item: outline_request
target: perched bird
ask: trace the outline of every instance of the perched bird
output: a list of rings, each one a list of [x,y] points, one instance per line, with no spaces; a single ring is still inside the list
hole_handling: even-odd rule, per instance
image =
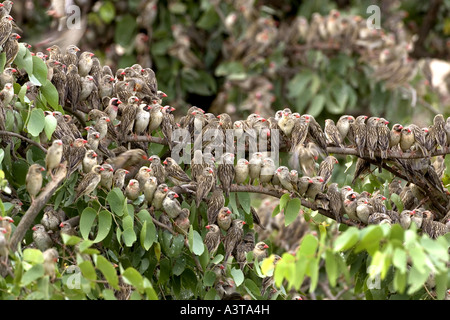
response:
[[[341,214],[340,216],[342,205],[342,201],[340,195],[340,191],[337,183],[334,183],[330,184],[327,190],[327,194],[329,199],[329,207],[333,214],[334,214],[335,219],[339,224],[341,221]]]
[[[442,151],[447,149],[447,135],[445,130],[445,126],[446,122],[442,114],[436,114],[433,120],[433,124],[436,130],[436,138],[437,144],[441,147]]]
[[[375,159],[375,152],[378,147],[378,138],[377,129],[380,118],[376,117],[371,117],[367,120],[366,127],[366,147],[369,152],[369,155],[371,159]]]
[[[324,181],[323,185],[325,186],[329,181],[331,178],[332,174],[335,164],[338,164],[338,160],[333,156],[328,156],[320,163],[318,171],[318,176],[322,177]]]
[[[151,204],[153,200],[154,195],[158,185],[157,183],[157,179],[155,177],[151,176],[144,184],[143,190],[144,196],[148,204]]]
[[[409,151],[412,146],[413,146],[415,142],[415,138],[413,133],[409,126],[407,127],[403,127],[401,134],[399,145],[400,145],[401,151],[405,152]]]
[[[39,224],[37,224],[32,228],[33,232],[32,236],[34,242],[36,246],[39,250],[44,251],[52,247],[53,246],[53,242],[50,236],[45,229],[43,225]]]
[[[390,136],[389,147],[391,149],[398,146],[399,145],[402,133],[403,126],[400,124],[394,124],[390,132]]]
[[[150,160],[150,165],[149,167],[151,170],[153,176],[157,178],[158,185],[159,184],[165,183],[166,175],[166,171],[164,167],[161,163],[159,156],[155,155],[153,155],[148,158],[149,162]]]
[[[405,229],[407,229],[409,228],[411,224],[411,220],[412,212],[411,210],[404,210],[400,213],[400,217],[399,222],[401,226]]]
[[[90,195],[97,187],[101,180],[101,172],[105,170],[104,169],[103,167],[99,165],[95,165],[90,172],[85,175],[78,185],[76,191],[75,202],[82,196],[86,195],[90,196]]]
[[[9,255],[9,243],[5,236],[6,231],[7,232],[5,228],[0,228],[0,258],[3,257],[8,257]]]
[[[176,185],[178,185],[191,182],[191,179],[186,173],[178,164],[173,158],[169,157],[168,157],[162,162],[165,166],[165,172],[168,178]]]
[[[262,241],[259,241],[255,246],[253,250],[253,254],[254,258],[258,261],[262,261],[263,259],[267,257],[267,250],[269,247],[267,244]]]
[[[222,157],[221,162],[218,166],[217,174],[223,190],[224,190],[226,198],[227,197],[229,197],[229,193],[230,191],[231,185],[235,177],[234,158],[234,154],[230,153],[225,153]]]
[[[217,218],[217,224],[221,230],[227,231],[230,228],[232,219],[231,218],[231,212],[229,208],[228,207],[224,207],[220,209]]]
[[[272,158],[268,157],[267,157],[262,160],[261,172],[260,173],[259,182],[263,185],[265,185],[271,182],[275,171],[276,169],[275,164]]]
[[[432,220],[434,219],[434,213],[426,209],[423,213],[424,217],[421,228],[423,232],[424,232],[430,236],[430,238],[434,239],[449,232],[448,228],[447,227],[444,223]]]
[[[346,194],[345,199],[343,202],[343,207],[344,211],[350,219],[356,221],[360,221],[356,213],[357,201],[357,196],[355,192],[350,192]]]
[[[356,119],[352,116],[348,115],[344,115],[340,117],[336,124],[336,126],[341,136],[342,143],[343,142],[344,142],[346,138],[350,128],[350,126],[355,120]]]
[[[39,192],[41,189],[43,181],[43,178],[41,172],[46,170],[45,169],[45,168],[38,164],[34,164],[29,167],[26,177],[26,188],[30,196],[32,203]]]
[[[304,196],[310,184],[313,183],[313,182],[309,176],[303,176],[299,178],[297,186],[298,190],[298,193],[300,196]]]
[[[215,184],[215,178],[213,174],[214,172],[212,168],[210,167],[205,167],[202,174],[199,178],[198,176],[198,181],[196,193],[196,203],[197,209],[200,205],[200,204],[210,191],[213,187]]]
[[[160,210],[162,207],[163,201],[169,191],[169,190],[166,184],[164,183],[158,185],[153,197],[152,202],[152,206],[153,206],[155,210]]]
[[[140,190],[141,191],[142,191],[146,182],[147,181],[152,177],[154,178],[151,172],[152,171],[148,166],[142,165],[144,166],[140,167],[134,178],[135,179],[139,182]]]
[[[368,117],[364,115],[359,115],[355,120],[350,126],[350,130],[349,132],[352,137],[354,141],[352,141],[355,145],[360,157],[363,158],[364,156],[364,150],[366,143],[366,133],[367,135],[365,121]]]
[[[101,172],[101,177],[100,186],[106,188],[108,191],[111,190],[113,182],[114,171],[113,167],[110,164],[106,163],[102,165],[104,171]]]
[[[0,18],[0,46],[3,47],[8,38],[11,33],[12,29],[12,24],[13,18],[8,14],[6,14]]]
[[[63,151],[63,142],[60,140],[55,140],[51,143],[53,144],[48,148],[47,153],[45,159],[46,169],[48,173],[52,178],[53,179],[54,178],[53,173],[52,171],[60,165],[62,157]]]
[[[71,225],[69,221],[64,221],[59,225],[60,229],[60,233],[63,234],[65,234],[71,236],[77,236],[78,234],[77,230]]]
[[[243,226],[245,225],[245,221],[243,221],[239,219],[234,219],[231,224],[230,228],[228,229],[225,237],[223,241],[223,243],[225,251],[225,259],[223,260],[227,261],[229,257],[235,249],[241,240],[243,236]]]
[[[236,184],[241,185],[246,181],[249,174],[249,161],[245,160],[247,159],[242,158],[237,161],[237,163],[235,167],[235,180]]]
[[[63,62],[66,66],[70,66],[72,64],[75,66],[79,65],[78,64],[78,59],[77,52],[81,51],[80,50],[76,45],[68,45],[66,49],[63,58]]]
[[[208,231],[205,237],[204,242],[207,248],[210,255],[210,256],[214,256],[218,248],[221,241],[221,235],[219,227],[215,224],[209,224],[205,227],[209,230]]]
[[[364,224],[368,224],[368,220],[370,215],[373,211],[373,209],[369,204],[368,200],[363,197],[361,197],[356,200],[357,205],[356,208],[356,217],[357,215],[359,221],[363,222]]]
[[[94,126],[94,128],[100,135],[99,139],[101,140],[105,138],[108,132],[108,124],[111,120],[107,116],[104,116],[100,117]]]
[[[422,228],[423,220],[424,220],[423,213],[422,211],[416,210],[412,210],[411,213],[411,224],[414,223],[414,224],[417,228],[418,229]]]
[[[327,148],[327,144],[325,135],[320,125],[319,124],[312,115],[308,114],[305,114],[301,116],[309,121],[308,131],[308,135],[315,144],[319,147],[321,151],[327,155],[328,155]]]
[[[162,110],[162,106],[160,105],[153,105],[150,110],[150,120],[148,128],[148,134],[151,135],[156,129],[160,127],[164,117]]]
[[[181,211],[181,206],[178,200],[176,199],[180,196],[178,194],[172,191],[169,191],[163,201],[162,204],[164,210],[170,218],[175,219],[177,218]]]
[[[3,52],[5,52],[6,58],[5,66],[7,67],[10,66],[17,56],[17,55],[19,51],[19,45],[18,41],[21,37],[19,34],[15,33],[11,33],[6,41],[3,46]]]
[[[282,187],[290,192],[295,192],[297,188],[296,184],[294,188],[294,184],[291,182],[290,173],[290,169],[285,166],[280,166],[276,171],[276,176],[277,176]]]
[[[130,172],[129,171],[122,168],[119,168],[114,172],[113,177],[112,186],[115,188],[123,189],[125,182],[126,175]]]
[[[312,178],[312,182],[308,187],[307,191],[305,193],[305,197],[310,199],[315,200],[315,199],[317,195],[322,189],[323,183],[324,185],[324,181],[323,177],[320,176],[316,176]]]
[[[208,224],[217,224],[217,217],[220,210],[220,209],[224,207],[225,203],[225,198],[223,194],[223,190],[221,188],[215,187],[207,203],[207,216]]]
[[[151,110],[147,104],[141,103],[138,107],[134,124],[133,131],[137,136],[142,135],[147,132],[149,121],[150,123],[150,113],[149,111]]]
[[[81,78],[78,73],[78,69],[76,65],[70,64],[68,67],[66,75],[66,88],[65,95],[73,112],[77,111],[78,104],[80,100],[81,88]]]
[[[83,77],[87,76],[90,72],[93,64],[92,56],[93,58],[94,54],[85,50],[80,56],[78,60],[78,71],[80,76]]]
[[[324,132],[327,140],[327,143],[332,146],[337,146],[343,148],[344,148],[343,139],[341,134],[337,127],[332,119],[326,119],[325,122]],[[347,119],[347,124],[348,122],[348,117]]]
[[[174,227],[176,231],[186,234],[189,232],[190,226],[190,222],[189,218],[190,214],[190,210],[186,208],[182,208],[175,220],[174,223]]]
[[[44,213],[42,218],[41,219],[40,224],[44,226],[47,231],[51,230],[52,231],[57,231],[60,223],[60,218],[57,212],[50,206],[49,206],[44,209]]]
[[[83,171],[84,173],[88,173],[92,171],[92,168],[96,165],[98,165],[98,155],[95,151],[91,150],[87,150],[82,161],[82,165]]]
[[[387,125],[389,122],[382,118],[378,121],[377,129],[378,141],[378,148],[380,152],[381,159],[386,159],[390,146],[390,137],[391,131]]]
[[[139,196],[140,194],[140,190],[139,181],[135,179],[130,179],[125,189],[125,196],[132,201],[136,200]]]
[[[261,170],[263,155],[261,152],[255,152],[251,155],[250,160],[248,165],[249,171],[249,175],[250,179],[249,182],[252,185],[255,180],[255,179],[259,178]]]
[[[139,100],[136,96],[132,96],[127,99],[127,104],[123,108],[121,120],[119,128],[118,136],[119,140],[123,141],[128,136],[132,134],[135,121],[138,110],[138,104]]]
[[[252,232],[248,232],[243,238],[237,246],[235,251],[235,255],[236,261],[239,265],[241,269],[242,270],[243,270],[247,261],[247,253],[251,251],[255,248],[255,244],[254,233]]]
[[[419,148],[422,153],[424,156],[428,156],[428,151],[425,146],[426,142],[425,133],[423,129],[414,124],[410,124],[409,127],[414,135],[414,139],[416,148]]]
[[[43,252],[43,256],[44,262],[43,260],[44,274],[48,276],[49,276],[50,279],[54,280],[56,276],[56,262],[58,261],[59,255],[56,249],[54,248],[49,248]]]

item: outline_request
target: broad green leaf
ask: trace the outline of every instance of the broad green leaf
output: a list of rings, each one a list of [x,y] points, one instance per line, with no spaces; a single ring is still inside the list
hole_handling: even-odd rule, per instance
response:
[[[116,270],[110,261],[109,261],[104,257],[102,255],[98,255],[97,258],[96,264],[97,268],[101,271],[105,278],[108,282],[114,289],[119,290],[119,281]]]
[[[34,264],[40,264],[44,262],[44,258],[42,253],[43,252],[37,249],[28,248],[24,250],[23,255],[23,260]]]
[[[130,14],[126,14],[119,20],[117,24],[115,29],[115,33],[114,42],[121,45],[121,46],[126,47],[133,41],[136,30],[137,23],[135,18]]]
[[[302,240],[300,246],[298,250],[297,255],[302,255],[308,258],[310,258],[314,257],[318,246],[319,242],[316,237],[310,234],[307,234]]]
[[[123,272],[122,276],[127,283],[132,285],[133,286],[140,292],[144,292],[144,287],[143,278],[135,268],[129,267]]]
[[[245,74],[245,69],[241,62],[237,61],[232,61],[230,62],[223,62],[219,64],[215,71],[215,76],[219,77],[224,76],[230,76],[234,75]]]
[[[403,203],[400,198],[400,196],[395,193],[393,193],[392,195],[391,193],[390,200],[396,205],[398,213],[399,212],[402,212],[404,207],[403,204]]]
[[[406,252],[402,249],[400,248],[396,248],[394,251],[393,256],[393,260],[392,258],[393,265],[397,268],[399,272],[405,274],[407,270],[407,256]]]
[[[336,252],[340,251],[344,251],[351,248],[352,247],[358,242],[359,236],[359,230],[353,227],[350,227],[336,239],[334,246],[334,251]]]
[[[44,61],[40,58],[36,56],[32,56],[33,67],[33,71],[32,74],[29,74],[29,78],[32,83],[36,85],[41,86],[47,82],[47,71],[48,73],[47,67]]]
[[[292,199],[288,202],[286,207],[284,211],[285,221],[285,226],[287,226],[291,224],[297,217],[300,211],[301,207],[301,200],[297,198],[293,199]]]
[[[29,76],[33,73],[33,61],[32,57],[33,57],[28,49],[26,48],[25,47],[23,43],[19,43],[19,51],[14,62],[16,65],[18,69],[25,69],[25,70]]]
[[[102,4],[99,10],[99,15],[102,20],[107,24],[111,23],[114,19],[116,15],[116,13],[115,6],[109,1],[107,1]]]
[[[233,268],[231,271],[231,275],[233,278],[237,288],[238,287],[244,282],[244,275],[242,271],[238,268]]]
[[[0,54],[0,73],[3,73],[6,62],[6,54],[7,53],[3,52],[1,53]]]
[[[48,80],[41,86],[40,90],[48,104],[54,109],[57,110],[59,109],[59,97],[58,92],[54,85]]]
[[[199,256],[204,252],[205,248],[202,237],[201,236],[195,229],[193,232],[193,243],[192,252],[197,255]]]
[[[211,270],[207,270],[203,278],[203,285],[208,286],[213,286],[216,278],[216,274],[212,271]]]
[[[250,193],[244,192],[238,192],[237,194],[239,202],[242,207],[246,213],[250,213],[250,208],[251,202]]]
[[[75,236],[71,236],[67,234],[63,233],[61,234],[63,241],[64,244],[73,246],[79,243],[82,239],[79,237]]]
[[[212,261],[210,262],[213,264],[217,264],[221,262],[224,258],[225,257],[221,254],[216,254],[216,255]]]
[[[437,298],[440,300],[444,300],[444,299],[446,296],[448,279],[447,278],[448,271],[446,269],[446,271],[436,274],[435,277],[436,288]]]
[[[321,94],[317,94],[312,100],[308,109],[308,114],[310,114],[314,117],[317,117],[322,111],[324,107],[326,100],[325,96]]]
[[[45,116],[43,111],[44,110],[35,108],[31,112],[31,114],[27,125],[27,129],[30,134],[35,137],[36,137],[41,133],[44,128],[45,124]]]
[[[104,289],[102,292],[103,298],[106,300],[117,300],[117,299],[114,294],[114,291],[110,289]]]
[[[309,258],[303,255],[300,255],[295,263],[295,271],[294,276],[291,280],[291,283],[296,290],[299,290],[304,280],[305,275],[308,264]]]
[[[429,273],[420,271],[414,264],[409,271],[408,275],[408,279],[407,283],[410,285],[406,293],[410,295],[421,289],[426,280],[428,279]]]
[[[44,268],[42,264],[37,264],[33,266],[23,274],[21,281],[21,286],[26,286],[32,282],[44,276]]]
[[[318,258],[314,258],[316,259],[311,259],[309,262],[308,270],[311,281],[309,289],[309,292],[313,292],[316,289],[318,281],[319,281],[319,265],[320,259]]]
[[[80,232],[82,236],[85,240],[89,239],[89,234],[93,225],[94,222],[97,216],[97,212],[92,208],[88,207],[86,207],[83,211],[81,215],[79,224],[80,230]]]
[[[393,282],[394,288],[395,290],[402,294],[405,290],[407,278],[407,274],[405,273],[400,272],[399,268],[398,270],[395,271],[395,273]]]
[[[274,217],[278,214],[279,214],[281,210],[280,209],[280,205],[278,204],[274,209],[272,213],[272,217]]]
[[[374,250],[377,250],[379,241],[383,238],[383,233],[381,227],[377,225],[371,225],[367,227],[366,227],[364,231],[364,233],[360,241],[356,247],[354,252],[359,252],[365,249],[369,252],[368,253],[372,255],[374,252]]]
[[[46,135],[48,140],[51,140],[52,135],[55,130],[57,126],[57,122],[56,118],[52,115],[46,115],[45,118],[44,131]]]
[[[124,211],[124,203],[125,197],[122,192],[119,188],[113,188],[108,194],[106,200],[108,203],[113,213],[119,216],[122,216]]]
[[[213,6],[212,6],[207,10],[205,11],[197,22],[197,27],[202,28],[200,29],[210,30],[216,26],[220,21],[219,17],[216,12]]]
[[[127,247],[131,247],[133,244],[137,239],[137,237],[135,232],[133,228],[128,228],[124,230],[123,231],[122,236],[124,242]]]
[[[259,298],[260,296],[261,289],[257,286],[255,282],[248,278],[244,280],[244,286],[246,290],[255,300]]]
[[[97,277],[95,269],[91,262],[92,261],[86,260],[78,264],[84,278],[94,281],[97,280]]]
[[[279,204],[280,211],[281,210],[285,209],[286,206],[290,199],[290,194],[288,193],[286,193],[282,196],[281,196]]]
[[[208,291],[205,295],[204,300],[218,300],[220,299],[215,288],[210,288],[210,290],[208,290]]]
[[[174,265],[172,269],[173,274],[177,276],[180,276],[184,271],[186,267],[186,258],[182,256],[181,256],[177,258]]]
[[[98,219],[97,231],[97,235],[93,243],[97,243],[105,239],[111,230],[112,224],[112,214],[105,210],[103,210],[99,212]]]
[[[288,84],[288,97],[292,98],[295,97],[301,97],[303,93],[307,87],[308,83],[313,79],[313,74],[310,70],[299,73],[290,80]]]

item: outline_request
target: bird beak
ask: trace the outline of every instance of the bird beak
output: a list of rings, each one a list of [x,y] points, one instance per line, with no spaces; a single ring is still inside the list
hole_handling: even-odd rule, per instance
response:
[[[228,214],[231,214],[231,211],[229,210],[228,209],[226,213]]]
[[[46,168],[42,167],[41,166],[40,171],[45,171],[45,169]]]
[[[36,227],[33,227],[32,230],[35,231],[36,231]]]
[[[356,197],[355,193],[354,195],[353,193],[351,197],[353,198],[351,199],[353,199],[357,198]]]
[[[164,160],[163,164],[167,165],[168,164],[167,161],[168,160]]]
[[[244,221],[241,223],[244,225],[247,223]]]
[[[63,228],[62,227],[65,225],[61,222],[59,226],[59,227]]]
[[[169,191],[168,188],[166,188],[162,191],[167,192]]]
[[[309,181],[308,179],[308,183],[313,183],[312,179],[310,179]]]
[[[266,243],[263,248],[265,249],[269,248],[269,247]]]
[[[97,157],[98,156],[95,152],[91,155],[93,155],[93,157]]]
[[[176,192],[174,195],[174,198],[179,198],[179,196]]]
[[[320,178],[319,182],[320,180],[320,182],[324,182],[323,178]]]
[[[211,227],[210,225],[207,225],[205,228],[209,230]]]
[[[99,170],[102,171],[106,170],[102,167],[101,166]]]
[[[148,172],[149,172],[153,171],[149,168],[145,170]]]
[[[126,175],[127,174],[130,172],[127,170],[124,171]]]
[[[386,200],[387,198],[383,196],[382,199],[382,200]]]
[[[106,122],[110,122],[110,119],[108,118],[106,118]]]

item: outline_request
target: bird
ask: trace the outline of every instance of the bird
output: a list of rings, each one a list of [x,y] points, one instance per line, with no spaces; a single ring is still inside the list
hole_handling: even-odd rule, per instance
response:
[[[369,153],[369,157],[372,159],[375,159],[375,152],[378,148],[378,136],[377,131],[378,123],[380,119],[379,117],[371,117],[367,119],[366,126],[366,147]]]
[[[412,146],[413,146],[415,142],[415,138],[413,133],[410,127],[408,126],[403,128],[401,132],[400,142],[399,143],[401,151],[405,152],[409,151]]]
[[[345,197],[345,199],[343,202],[343,209],[349,218],[350,219],[358,222],[360,221],[356,213],[357,201],[357,196],[355,192],[348,192]]]
[[[241,270],[243,270],[246,264],[247,260],[247,253],[251,251],[255,248],[255,244],[254,233],[252,232],[247,232],[243,238],[236,247],[235,251],[235,255],[236,261],[239,265]]]
[[[332,212],[334,216],[336,221],[339,223],[342,221],[341,216],[342,201],[340,195],[340,191],[337,183],[334,183],[330,184],[327,190],[327,194],[329,199],[329,207]]]
[[[263,158],[262,162],[260,175],[259,180],[260,184],[265,185],[269,183],[271,183],[276,167],[274,162],[272,158],[268,157],[264,158]]]
[[[144,103],[140,103],[138,107],[134,124],[133,131],[137,136],[143,135],[143,134],[147,133],[148,127],[148,125],[150,121],[150,110],[148,105]]]
[[[5,228],[0,227],[0,258],[3,257],[8,257],[9,255],[9,243],[5,236],[6,231],[7,232]]]
[[[140,190],[139,181],[135,179],[130,179],[125,189],[125,196],[132,201],[136,200],[138,198],[140,194]]]
[[[163,163],[165,166],[165,172],[168,178],[176,185],[178,185],[191,182],[191,179],[186,173],[174,159],[170,157],[166,157]]]
[[[394,124],[390,132],[389,148],[392,149],[398,146],[400,142],[403,127],[402,125],[397,123],[398,124]]]
[[[367,136],[365,120],[369,117],[360,114],[350,126],[349,134],[350,134],[352,138],[357,150],[360,157],[363,158],[364,156],[364,150],[366,143],[366,134]]]
[[[53,241],[43,225],[41,224],[37,224],[32,228],[33,232],[32,237],[34,242],[36,246],[39,250],[44,251],[52,247],[53,245]]]
[[[228,229],[224,239],[223,238],[223,243],[225,252],[225,256],[224,260],[227,261],[229,257],[235,249],[241,240],[243,236],[244,231],[243,230],[243,226],[245,225],[245,221],[238,219],[234,219],[231,224],[230,228]]]
[[[75,201],[76,202],[81,197],[86,195],[90,196],[90,195],[97,187],[101,180],[101,172],[105,170],[104,169],[103,167],[99,165],[95,165],[91,170],[90,172],[85,175],[79,183],[76,190]]]
[[[143,192],[145,199],[149,205],[150,204],[151,204],[153,200],[154,195],[158,185],[157,183],[157,179],[155,177],[151,176],[147,181],[145,181],[143,188]]]
[[[3,52],[5,53],[6,57],[5,67],[10,67],[13,62],[17,56],[19,51],[19,45],[18,41],[21,37],[19,34],[15,33],[11,33],[6,41],[3,46]]]
[[[130,172],[126,169],[120,168],[114,172],[113,177],[112,186],[115,188],[123,189],[125,182],[126,175]]]
[[[217,224],[221,230],[226,231],[230,228],[232,220],[231,215],[232,212],[231,211],[228,207],[224,207],[219,210],[217,218]]]
[[[349,132],[350,126],[355,120],[356,119],[352,116],[348,115],[342,115],[338,120],[336,123],[336,127],[340,133],[342,142],[344,142],[346,137]]]
[[[404,210],[400,213],[400,217],[399,222],[402,227],[402,228],[407,229],[409,228],[411,224],[411,220],[412,212],[411,210]]]
[[[171,219],[176,219],[180,213],[181,211],[181,206],[178,200],[179,195],[175,192],[173,191],[169,191],[163,201],[162,204],[164,211]]]
[[[104,171],[101,172],[101,177],[100,186],[106,188],[108,191],[112,189],[114,173],[114,169],[113,168],[110,164],[106,163],[105,162],[102,166],[104,170]]]
[[[162,207],[163,201],[169,191],[168,186],[164,183],[158,185],[154,194],[152,201],[152,206],[153,206],[155,210],[160,210]]]
[[[83,171],[84,173],[88,173],[91,172],[93,167],[98,164],[98,154],[93,150],[87,150],[82,161],[82,165]]]
[[[219,227],[215,224],[208,224],[206,227],[208,230],[204,240],[204,244],[205,244],[210,256],[214,256],[220,244],[221,240],[221,235]]]
[[[156,177],[158,184],[166,183],[165,182],[167,173],[164,167],[161,163],[161,161],[160,157],[156,155],[153,155],[148,158],[148,161],[150,161],[150,165],[149,167],[154,177]]]
[[[69,220],[68,220],[60,223],[59,228],[60,226],[60,233],[61,235],[64,234],[71,236],[77,236],[78,234],[77,230],[71,225]]]
[[[63,142],[60,140],[55,140],[51,143],[53,144],[48,148],[47,153],[45,159],[45,164],[48,175],[49,175],[54,179],[53,173],[52,171],[60,165],[62,157],[63,149]]]
[[[196,200],[195,198],[197,209],[200,205],[200,204],[210,191],[213,187],[215,184],[215,178],[213,174],[214,172],[212,168],[210,167],[206,167],[203,171],[202,175],[198,177],[198,181],[196,193]]]
[[[242,158],[238,160],[236,165],[235,166],[235,183],[239,185],[242,185],[247,180],[249,173],[249,161],[246,159]]]
[[[328,156],[320,163],[317,175],[322,177],[324,181],[323,186],[324,186],[328,183],[331,178],[335,164],[338,164],[338,160],[333,156],[329,155],[331,156]]]
[[[219,187],[215,187],[210,196],[207,202],[207,218],[208,224],[216,224],[217,222],[217,217],[220,209],[224,207],[225,203],[225,198],[223,194],[223,190]]]
[[[308,187],[307,191],[305,193],[305,197],[310,199],[315,200],[315,199],[317,195],[322,189],[323,183],[324,185],[324,181],[323,177],[319,176],[314,176],[316,177],[311,178],[311,182],[312,181]]]
[[[80,76],[83,77],[87,76],[90,72],[93,64],[92,56],[93,58],[94,54],[88,51],[85,51],[80,54],[80,56],[78,60],[78,71]]]
[[[343,140],[342,136],[337,127],[332,119],[327,119],[325,120],[324,133],[328,144],[332,146],[336,146],[342,148],[344,148]]]
[[[444,235],[449,232],[446,225],[443,223],[438,221],[434,221],[434,213],[426,209],[423,213],[424,217],[421,228],[423,232],[427,234],[430,238],[435,239],[442,235]]]
[[[43,216],[40,221],[40,224],[44,226],[44,228],[48,231],[57,231],[60,223],[60,218],[58,214],[53,208],[52,206],[49,206],[44,209],[44,213]]]
[[[265,242],[261,241],[257,243],[252,251],[253,251],[253,256],[255,259],[255,260],[259,262],[266,258],[268,255],[267,250],[269,247]]]
[[[418,230],[419,229],[422,228],[423,220],[424,220],[423,213],[422,211],[416,210],[412,210],[411,213],[411,224],[415,223],[414,224]]]
[[[217,175],[221,184],[223,191],[224,189],[225,195],[226,197],[230,197],[229,196],[231,185],[235,177],[234,157],[233,153],[226,152],[228,153],[223,154],[221,158],[221,163],[219,163],[217,171]]]
[[[441,148],[442,150],[446,150],[447,142],[447,135],[445,130],[445,126],[446,122],[442,114],[437,114],[433,119],[433,124],[436,130],[436,139],[437,143]]]
[[[12,25],[13,18],[8,14],[5,14],[4,16],[0,18],[0,45],[3,49],[5,43],[8,39],[8,38],[12,31],[13,26]]]
[[[63,57],[63,62],[66,66],[70,66],[72,64],[75,66],[79,65],[78,64],[78,59],[77,52],[81,51],[80,50],[76,45],[70,45],[66,47],[65,53]]]
[[[25,181],[26,181],[26,189],[30,196],[32,203],[41,189],[42,188],[43,178],[41,172],[46,170],[45,169],[45,168],[40,165],[35,163],[36,164],[31,165],[28,170]]]
[[[190,222],[189,218],[190,214],[190,210],[187,208],[181,208],[180,212],[174,221],[174,227],[176,231],[186,234],[188,233],[191,225]]]
[[[148,128],[148,134],[151,135],[156,129],[160,127],[164,117],[162,110],[162,106],[160,105],[153,105],[150,110],[150,120]]]
[[[66,85],[65,96],[68,101],[72,111],[74,112],[77,110],[78,104],[80,100],[81,88],[81,78],[78,72],[77,66],[71,63],[68,67],[66,75]]]
[[[388,152],[390,147],[390,137],[391,131],[388,126],[387,126],[389,122],[383,118],[380,118],[377,125],[378,147],[380,151],[380,155],[381,159],[387,159]]]
[[[95,122],[94,128],[100,135],[99,139],[101,140],[105,138],[107,136],[108,130],[108,122],[109,124],[111,120],[107,116],[103,116],[101,117],[100,117],[96,123]]]
[[[259,178],[260,174],[263,156],[264,155],[260,152],[255,152],[251,155],[248,166],[249,170],[249,175],[250,179],[249,182],[252,185],[255,180],[255,179]]]
[[[356,217],[357,215],[359,221],[363,222],[364,224],[368,224],[368,220],[370,215],[373,213],[373,209],[366,198],[362,197],[361,197],[356,200],[357,205],[356,206]]]
[[[43,253],[43,261],[44,275],[48,275],[51,280],[54,280],[56,276],[56,263],[58,260],[59,256],[58,251],[54,248],[47,248]]]

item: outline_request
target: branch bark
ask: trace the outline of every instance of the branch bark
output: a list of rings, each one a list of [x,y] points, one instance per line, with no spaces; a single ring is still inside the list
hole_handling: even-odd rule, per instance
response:
[[[35,146],[42,150],[45,153],[47,153],[47,149],[46,149],[40,144],[26,137],[16,133],[7,131],[0,131],[0,135],[3,135],[10,136],[18,138]]]

